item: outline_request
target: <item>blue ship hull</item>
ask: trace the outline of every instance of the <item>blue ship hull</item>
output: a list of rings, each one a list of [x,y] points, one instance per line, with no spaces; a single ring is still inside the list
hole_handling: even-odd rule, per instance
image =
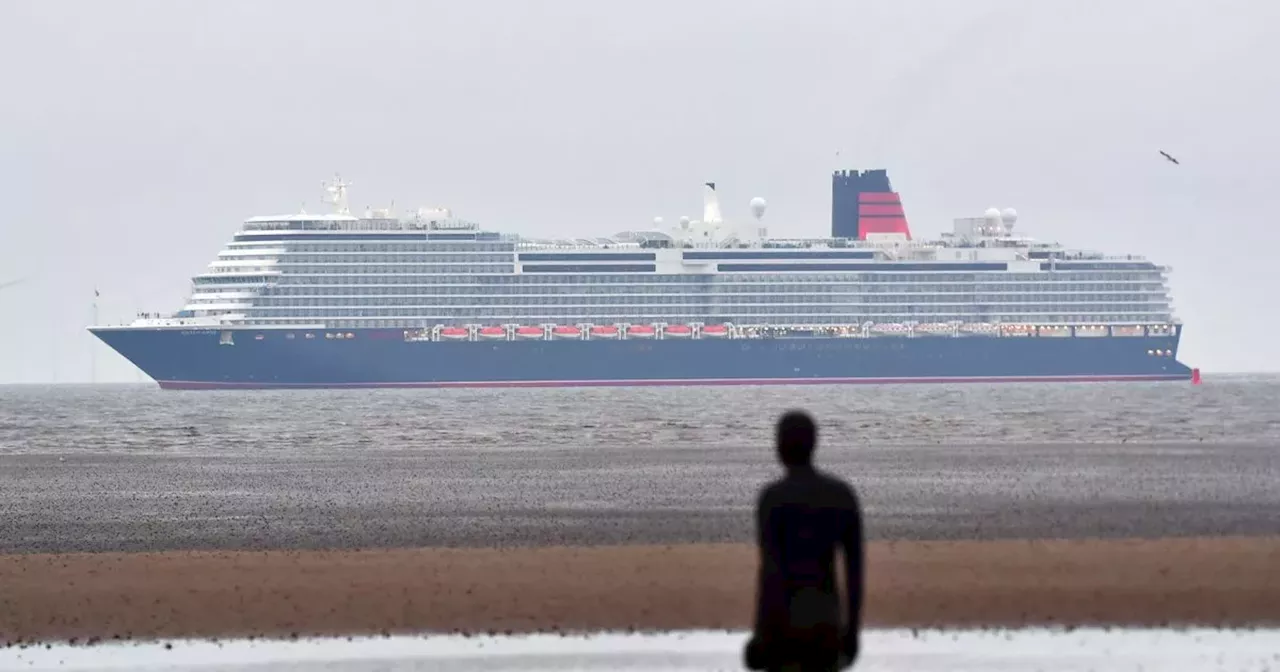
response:
[[[1179,335],[1130,337],[927,337],[646,340],[406,342],[402,331],[374,329],[342,331],[353,338],[287,337],[285,331],[235,329],[234,344],[221,344],[219,330],[156,328],[94,328],[90,331],[167,389],[280,388],[594,386],[955,382],[1151,381],[1191,380],[1192,370],[1176,360]]]

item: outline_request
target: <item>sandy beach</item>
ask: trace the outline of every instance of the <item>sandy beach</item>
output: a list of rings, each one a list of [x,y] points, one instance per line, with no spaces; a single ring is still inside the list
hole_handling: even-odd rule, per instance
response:
[[[749,625],[756,558],[753,547],[743,544],[666,545],[495,549],[474,548],[343,551],[184,551],[153,553],[33,554],[0,556],[0,640],[18,641],[75,639],[81,641],[167,637],[297,636],[420,631],[500,632],[738,628]],[[1173,540],[1085,540],[954,542],[874,542],[869,549],[867,624],[877,626],[1174,625],[1238,626],[1280,623],[1280,538],[1198,538]]]
[[[681,445],[667,448],[433,452],[152,455],[65,454],[0,456],[0,641],[114,638],[346,635],[433,631],[498,632],[739,628],[749,625],[756,562],[751,525],[755,492],[778,471],[765,455]],[[851,479],[863,493],[870,553],[867,623],[877,626],[1159,625],[1169,623],[1242,626],[1280,623],[1280,531],[1274,450],[1263,445],[1128,445],[1123,446],[1051,445],[872,447],[824,452],[824,466]]]

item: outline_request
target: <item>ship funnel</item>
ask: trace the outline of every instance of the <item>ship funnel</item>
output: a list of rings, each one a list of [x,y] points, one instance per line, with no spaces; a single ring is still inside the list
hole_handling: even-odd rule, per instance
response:
[[[886,169],[861,171],[853,170],[835,171],[832,180],[832,223],[831,234],[833,238],[866,239],[868,234],[892,234],[911,240],[910,229],[900,195],[892,189]]]
[[[704,213],[701,221],[707,223],[720,223],[722,219],[720,208],[714,182],[708,182],[704,184]]]

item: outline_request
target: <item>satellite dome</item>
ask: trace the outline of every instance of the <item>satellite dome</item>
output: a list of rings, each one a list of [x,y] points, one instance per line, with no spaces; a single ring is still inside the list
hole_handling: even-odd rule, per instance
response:
[[[660,228],[663,224],[664,220],[661,216],[656,216],[653,220],[654,226]]]
[[[679,221],[681,228],[688,228],[691,220],[688,216],[682,216]]]
[[[994,219],[998,220],[1001,219],[1002,215],[1001,211],[997,208],[992,207],[985,211],[984,216],[987,219]]]
[[[1001,213],[1003,221],[1007,224],[1014,224],[1017,220],[1017,211],[1013,208],[1005,208]]]
[[[749,206],[753,216],[757,219],[762,218],[767,206],[766,200],[760,197],[755,197],[750,202],[750,206]]]

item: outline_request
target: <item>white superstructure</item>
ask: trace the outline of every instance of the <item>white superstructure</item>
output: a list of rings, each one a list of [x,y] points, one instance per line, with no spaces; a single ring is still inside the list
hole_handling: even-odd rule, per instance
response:
[[[401,218],[388,209],[352,215],[347,200],[347,183],[337,180],[325,186],[332,213],[251,217],[204,272],[194,277],[189,300],[176,316],[149,319],[157,326],[192,324],[427,329],[450,325],[512,329],[516,325],[731,324],[737,329],[822,325],[879,334],[983,334],[1019,324],[1053,336],[1055,328],[1122,325],[1175,328],[1165,269],[1137,256],[1108,256],[1043,244],[1015,233],[1016,212],[991,209],[981,217],[955,220],[953,232],[935,241],[913,241],[896,234],[871,234],[868,240],[768,238],[763,223],[764,199],[751,200],[752,223],[737,226],[724,221],[714,183],[705,184],[702,219],[681,218],[670,228],[659,218],[652,229],[631,230],[599,238],[529,239],[487,231],[443,208],[422,209]]]

